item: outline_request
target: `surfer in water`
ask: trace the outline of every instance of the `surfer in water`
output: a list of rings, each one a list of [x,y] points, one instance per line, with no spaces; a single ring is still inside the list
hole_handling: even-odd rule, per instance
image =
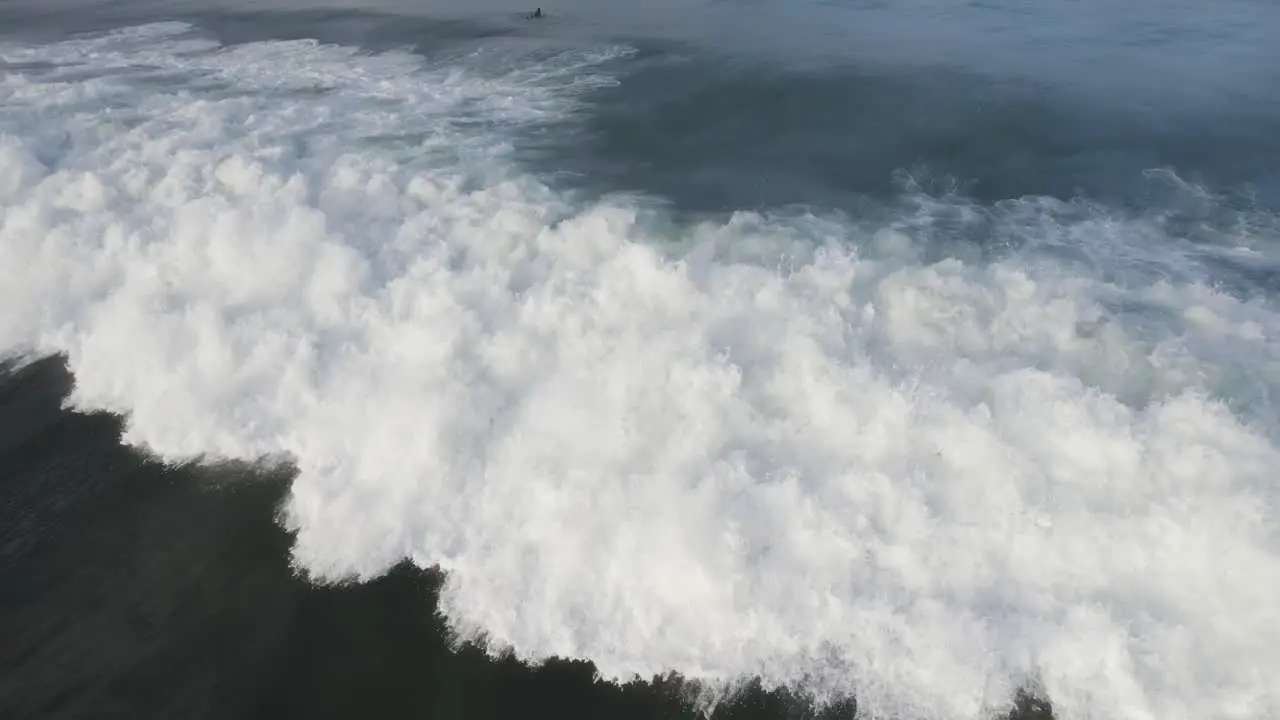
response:
[[[539,19],[544,17],[542,9],[538,6],[533,13],[528,16],[528,19]]]

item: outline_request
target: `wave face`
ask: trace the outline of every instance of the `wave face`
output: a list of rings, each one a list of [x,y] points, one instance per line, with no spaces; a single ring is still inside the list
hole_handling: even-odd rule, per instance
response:
[[[1261,718],[1280,713],[1280,535],[1275,527],[1280,459],[1280,320],[1275,297],[1280,226],[1266,210],[1234,210],[1204,241],[1190,242],[1172,205],[1125,213],[1094,203],[1030,197],[987,204],[908,190],[876,221],[813,213],[741,212],[695,223],[621,196],[587,200],[524,168],[513,155],[523,135],[571,131],[592,91],[624,80],[629,47],[482,51],[445,60],[294,40],[221,46],[179,23],[141,26],[44,45],[4,43],[0,102],[0,353],[67,356],[74,408],[124,414],[126,442],[169,460],[284,458],[298,468],[281,518],[296,535],[293,562],[317,582],[373,579],[403,560],[447,571],[439,606],[459,638],[534,663],[554,656],[590,659],[608,681],[675,672],[716,690],[753,676],[827,700],[854,694],[867,717],[970,719],[1005,706],[1017,685],[1038,684],[1060,718]],[[1166,172],[1150,178],[1182,203],[1221,210],[1217,197]]]

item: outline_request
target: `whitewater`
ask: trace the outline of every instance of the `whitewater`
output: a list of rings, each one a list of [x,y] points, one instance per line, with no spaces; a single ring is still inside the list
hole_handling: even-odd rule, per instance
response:
[[[439,608],[458,639],[535,664],[552,657],[589,659],[604,680],[623,682],[673,673],[702,685],[706,704],[750,677],[829,701],[852,695],[865,718],[972,720],[1004,710],[1017,687],[1033,687],[1052,702],[1056,718],[1196,719],[1280,717],[1280,482],[1279,219],[1264,207],[1238,208],[1191,240],[1181,228],[1187,206],[1225,214],[1226,200],[1165,170],[1149,175],[1174,201],[1142,211],[1030,195],[988,205],[911,186],[878,218],[814,210],[745,210],[717,217],[687,218],[640,194],[590,196],[523,164],[515,152],[523,134],[572,131],[596,90],[626,82],[627,44],[508,44],[435,58],[304,40],[223,44],[187,24],[159,22],[46,43],[0,42],[0,356],[64,356],[76,382],[68,404],[124,416],[124,442],[171,463],[235,460],[292,464],[297,473],[279,519],[295,536],[293,564],[316,583],[367,582],[405,560],[446,572]]]

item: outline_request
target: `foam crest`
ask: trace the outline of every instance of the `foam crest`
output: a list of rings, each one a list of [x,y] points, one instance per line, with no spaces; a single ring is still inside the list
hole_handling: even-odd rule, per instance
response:
[[[289,457],[300,468],[285,510],[298,567],[320,581],[372,578],[405,558],[448,571],[440,607],[459,636],[535,663],[551,656],[589,658],[610,681],[674,671],[717,687],[753,675],[827,698],[855,692],[867,717],[972,719],[1006,704],[1013,686],[1035,679],[1063,718],[1250,718],[1279,712],[1280,540],[1275,527],[1280,440],[1272,399],[1280,387],[1280,327],[1273,296],[1235,297],[1190,270],[1148,283],[1144,262],[1188,268],[1185,256],[1150,252],[1158,223],[1028,199],[983,212],[992,233],[1020,238],[1002,258],[926,258],[944,215],[974,210],[937,201],[875,228],[830,218],[737,215],[724,221],[668,229],[625,201],[579,206],[506,160],[512,129],[570,115],[574,100],[557,88],[617,53],[558,55],[506,73],[490,65],[427,66],[406,53],[372,57],[308,42],[197,49],[183,27],[159,26],[58,45],[2,50],[64,69],[7,75],[0,150],[0,349],[67,355],[76,380],[72,403],[127,414],[126,440],[169,459]],[[176,72],[219,79],[195,90],[159,90],[122,70],[137,56]],[[1063,253],[1102,233],[1108,246],[1144,258],[1102,277],[1090,252]],[[128,99],[120,114],[91,110],[88,97]],[[72,61],[94,68],[93,76],[60,75]],[[324,93],[286,93],[321,78]]]

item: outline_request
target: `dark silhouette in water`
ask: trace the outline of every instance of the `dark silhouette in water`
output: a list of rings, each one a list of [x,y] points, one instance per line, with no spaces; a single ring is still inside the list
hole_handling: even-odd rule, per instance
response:
[[[540,7],[537,7],[533,13],[528,16],[528,19],[539,19],[545,16],[544,15]]]

